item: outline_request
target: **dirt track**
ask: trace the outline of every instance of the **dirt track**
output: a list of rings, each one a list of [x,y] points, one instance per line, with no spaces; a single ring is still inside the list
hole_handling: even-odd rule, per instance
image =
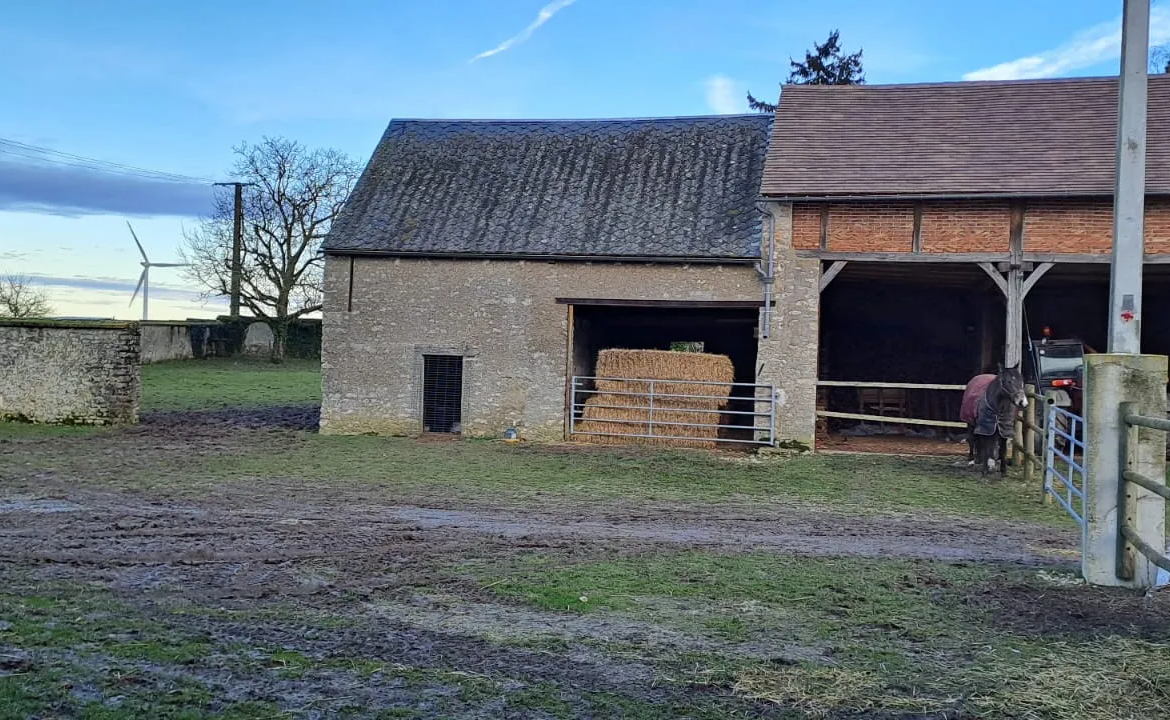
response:
[[[535,549],[572,558],[698,547],[736,552],[757,551],[803,555],[890,557],[1068,566],[1077,542],[1075,531],[1005,522],[851,515],[814,507],[606,503],[586,506],[553,505],[531,508],[421,504],[381,489],[319,481],[255,478],[198,494],[113,489],[99,481],[42,473],[31,476],[0,478],[0,562],[10,583],[82,582],[107,588],[151,616],[165,617],[179,632],[204,634],[216,641],[292,649],[312,657],[339,655],[379,658],[415,667],[448,668],[618,693],[649,702],[688,702],[706,690],[655,683],[656,669],[637,659],[618,659],[578,642],[605,640],[657,644],[679,651],[719,652],[736,657],[777,657],[788,663],[818,651],[776,642],[730,644],[681,635],[657,625],[613,617],[579,619],[507,604],[447,568],[454,558],[487,558]],[[139,427],[106,439],[111,457],[119,457],[128,441],[181,456],[182,448],[290,441],[287,433],[315,425],[315,412],[302,407],[247,412],[161,413],[146,416]],[[282,697],[291,705],[341,693],[374,706],[426,707],[423,689],[355,686],[351,674],[316,671],[296,683],[266,676],[250,679],[210,666],[192,671],[204,681],[230,689],[242,697]],[[342,606],[357,626],[345,630],[308,631],[295,618],[233,623],[190,613],[177,618],[163,611],[178,604],[245,609],[269,603],[313,613]],[[494,644],[484,637],[551,637],[575,644],[556,654]],[[763,717],[779,711],[759,703],[726,699],[725,711]],[[31,447],[0,445],[0,453],[31,452]],[[444,684],[436,679],[423,684],[427,693]]]

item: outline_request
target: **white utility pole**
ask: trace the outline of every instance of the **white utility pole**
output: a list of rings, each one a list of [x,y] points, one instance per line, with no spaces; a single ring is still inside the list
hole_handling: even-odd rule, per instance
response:
[[[1119,99],[1118,132],[1111,277],[1108,353],[1140,354],[1143,267],[1144,261],[1144,213],[1150,0],[1123,0],[1123,16]]]

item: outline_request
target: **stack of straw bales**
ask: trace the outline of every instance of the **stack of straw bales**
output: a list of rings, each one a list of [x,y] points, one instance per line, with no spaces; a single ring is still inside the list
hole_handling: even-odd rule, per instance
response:
[[[632,392],[649,393],[649,381],[597,379],[597,392],[585,401],[582,419],[575,424],[580,433],[608,433],[608,435],[578,435],[577,439],[600,443],[636,443],[701,448],[715,448],[722,409],[726,407],[734,376],[734,369],[730,358],[724,355],[675,351],[610,349],[599,352],[595,375],[600,378],[634,378],[654,381],[654,434],[682,436],[697,439],[679,440],[660,438],[629,437],[633,435],[648,435],[650,431],[649,397],[618,394]],[[658,423],[707,423],[709,427],[662,425]],[[658,397],[663,394],[710,396],[706,398]],[[699,382],[720,383],[715,385],[706,385]]]

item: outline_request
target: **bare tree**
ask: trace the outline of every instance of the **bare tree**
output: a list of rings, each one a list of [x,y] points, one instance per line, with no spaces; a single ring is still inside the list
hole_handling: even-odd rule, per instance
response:
[[[34,286],[29,279],[23,276],[8,275],[0,279],[0,317],[20,318],[44,317],[53,314],[54,310],[49,302],[44,290]]]
[[[1170,43],[1151,47],[1149,59],[1148,72],[1152,74],[1159,74],[1170,73]]]
[[[322,260],[318,248],[362,170],[359,164],[339,151],[328,149],[309,150],[292,140],[266,137],[257,145],[244,144],[234,149],[237,159],[232,173],[233,179],[248,184],[243,190],[243,234],[241,260],[240,304],[270,327],[273,335],[272,362],[283,361],[289,325],[295,319],[321,309]],[[234,200],[230,193],[217,198],[213,212],[193,230],[185,233],[184,262],[191,264],[186,273],[205,289],[205,296],[231,295]]]

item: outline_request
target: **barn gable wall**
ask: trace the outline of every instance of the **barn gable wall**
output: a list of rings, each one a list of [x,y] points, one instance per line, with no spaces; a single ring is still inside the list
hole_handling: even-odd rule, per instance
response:
[[[464,355],[464,434],[497,437],[512,423],[520,420],[525,437],[546,440],[562,439],[564,427],[568,310],[556,297],[576,297],[675,300],[761,300],[760,278],[751,266],[611,263],[561,263],[529,261],[346,257],[329,256],[326,263],[324,316],[322,433],[412,434],[421,430],[419,367],[422,352],[452,352]],[[782,351],[761,344],[761,356]]]

